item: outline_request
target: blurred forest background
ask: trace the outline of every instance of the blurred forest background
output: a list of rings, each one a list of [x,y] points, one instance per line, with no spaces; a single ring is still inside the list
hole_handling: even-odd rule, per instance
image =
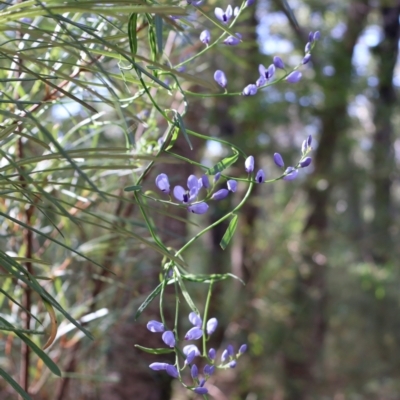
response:
[[[299,84],[279,83],[249,98],[233,97],[200,98],[188,95],[189,109],[184,119],[187,129],[228,140],[254,156],[269,178],[279,175],[271,157],[275,151],[281,153],[288,165],[298,160],[301,144],[308,134],[313,135],[313,164],[294,181],[260,185],[239,215],[239,228],[226,252],[218,246],[227,225],[215,228],[184,256],[194,272],[220,273],[231,272],[245,280],[246,286],[228,280],[217,284],[210,313],[220,321],[214,346],[249,343],[249,350],[234,369],[216,374],[208,387],[213,400],[325,400],[398,399],[400,391],[400,185],[400,105],[397,99],[400,86],[400,65],[398,61],[400,3],[396,0],[291,0],[258,0],[255,5],[246,9],[237,26],[245,41],[236,48],[220,45],[188,65],[184,72],[212,82],[213,71],[221,68],[237,91],[258,78],[258,64],[269,65],[276,54],[290,66],[301,62],[309,31],[321,31],[321,38]],[[92,341],[59,314],[59,333],[48,353],[63,372],[63,379],[52,375],[36,356],[26,357],[26,346],[9,331],[1,331],[0,367],[28,388],[34,400],[100,399],[183,400],[195,397],[168,378],[147,368],[156,357],[139,351],[133,345],[160,346],[160,338],[149,335],[144,323],[158,317],[156,307],[149,309],[135,322],[134,313],[145,297],[157,284],[161,256],[143,242],[149,235],[133,195],[122,188],[133,184],[132,169],[141,169],[165,130],[141,98],[135,99],[137,76],[118,67],[129,64],[118,55],[117,49],[130,49],[126,38],[128,14],[124,18],[84,16],[87,29],[78,18],[74,24],[33,15],[13,29],[1,15],[0,77],[1,103],[1,248],[36,275],[48,277],[41,283],[73,317],[79,319],[96,339]],[[202,226],[206,226],[232,207],[244,189],[239,185],[238,194],[210,209],[206,216],[172,218],[160,207],[154,217],[160,233],[172,247],[177,247]],[[39,330],[39,325],[6,296],[8,292],[27,305],[25,285],[4,273],[1,278],[1,317],[17,326]],[[182,32],[164,29],[165,52],[174,65],[200,50],[199,31],[212,27],[205,19],[194,29],[188,27]],[[216,142],[193,139],[193,152],[182,137],[176,144],[177,152],[211,166],[229,153]],[[174,183],[184,181],[191,166],[184,166],[165,156],[143,183],[146,189],[154,191],[154,178],[159,171],[168,173]],[[51,324],[38,295],[31,294],[30,309],[46,325]],[[57,144],[83,169],[100,191],[96,191],[73,169]],[[71,98],[38,78],[39,71],[54,77],[54,84],[77,97]],[[68,46],[67,34],[79,31],[86,47]],[[17,398],[8,384],[0,380],[1,400]],[[24,120],[26,129],[7,130],[9,120]],[[228,6],[209,0],[201,8],[211,16],[216,6]],[[243,162],[238,162],[228,172],[232,176],[243,174]],[[193,81],[183,83],[192,92],[206,91]],[[194,297],[203,302],[204,291],[193,284]],[[11,49],[26,49],[21,59],[15,59]],[[35,335],[30,338],[42,347],[46,339]],[[195,23],[199,15],[192,9],[188,19]],[[19,189],[9,189],[14,179],[20,179]],[[124,130],[133,133],[130,143],[123,134]],[[145,23],[136,34],[147,35]],[[59,240],[68,247],[57,246],[51,239]],[[95,107],[96,116],[82,102]],[[45,239],[27,225],[49,236]],[[101,269],[82,255],[106,267]],[[77,220],[66,218],[66,210]],[[38,106],[37,98],[48,102]]]

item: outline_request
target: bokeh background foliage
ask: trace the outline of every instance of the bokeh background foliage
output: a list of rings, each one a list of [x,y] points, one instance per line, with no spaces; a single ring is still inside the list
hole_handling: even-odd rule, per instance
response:
[[[216,36],[218,30],[195,9],[175,3],[91,2],[3,2],[0,6],[1,224],[1,383],[0,399],[16,398],[12,385],[18,384],[37,399],[188,399],[191,395],[147,367],[155,358],[138,351],[133,344],[160,347],[160,342],[145,331],[145,320],[158,317],[156,308],[150,308],[135,322],[135,311],[159,281],[158,272],[162,258],[142,216],[134,192],[126,192],[154,162],[154,172],[149,171],[142,179],[143,190],[154,190],[153,177],[161,170],[173,177],[173,183],[183,182],[190,171],[200,174],[197,167],[160,151],[159,138],[169,130],[168,120],[181,113],[186,129],[229,141],[251,154],[270,176],[278,175],[270,156],[277,150],[288,160],[297,160],[302,140],[310,133],[314,139],[313,168],[296,181],[259,186],[240,214],[235,238],[224,253],[218,247],[227,225],[215,228],[184,255],[187,264],[194,273],[234,273],[246,281],[245,288],[230,282],[217,283],[211,312],[220,320],[214,345],[249,342],[249,351],[236,368],[209,381],[211,396],[217,399],[397,399],[399,390],[400,347],[399,284],[399,117],[397,97],[400,84],[398,54],[400,7],[396,1],[260,1],[242,15],[236,28],[245,41],[235,49],[218,46],[175,72],[183,90],[199,93],[217,93],[212,77],[216,68],[224,70],[235,92],[257,79],[258,63],[269,64],[273,55],[280,55],[289,66],[300,62],[309,30],[320,30],[323,37],[298,85],[278,84],[251,98],[231,97],[201,98],[166,90],[173,78],[166,73],[203,48],[197,38],[205,26]],[[149,203],[144,204],[164,241],[173,249],[234,206],[236,197],[212,207],[205,218],[188,218],[187,213]],[[172,148],[175,154],[212,166],[231,151],[218,143],[191,137],[192,152],[182,132]],[[54,331],[53,311],[59,322],[57,337],[49,350],[41,350]],[[205,291],[197,285],[187,285],[194,298],[203,301]],[[212,16],[214,6],[228,6],[207,1],[201,9]],[[232,176],[243,174],[241,161],[228,169]],[[163,109],[175,110],[162,116],[147,94]],[[169,16],[186,14],[185,19],[175,20]]]

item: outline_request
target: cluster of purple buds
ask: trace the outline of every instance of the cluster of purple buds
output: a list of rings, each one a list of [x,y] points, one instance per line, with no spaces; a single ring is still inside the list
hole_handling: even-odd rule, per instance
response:
[[[287,167],[283,175],[282,179],[288,181],[296,179],[298,175],[298,168],[304,168],[310,165],[312,161],[312,157],[306,157],[307,154],[312,150],[311,146],[312,140],[312,136],[310,135],[303,141],[302,148],[302,158],[296,167],[291,166]],[[254,170],[255,161],[253,156],[249,156],[245,161],[245,171],[250,175]],[[273,157],[274,163],[280,168],[284,168],[285,164],[283,158],[279,153],[275,153]],[[256,174],[255,179],[256,183],[263,183],[266,178],[265,172],[261,168]]]
[[[302,63],[303,65],[308,63],[310,61],[311,57],[311,51],[316,41],[318,41],[320,38],[320,32],[318,31],[314,32],[310,32],[308,37],[308,41],[305,47],[305,55],[302,61]]]
[[[205,175],[198,179],[195,175],[190,175],[187,182],[188,190],[178,185],[174,187],[173,194],[176,200],[183,204],[188,205],[187,210],[196,214],[202,214],[206,213],[209,207],[205,201],[197,201],[199,193],[202,188],[206,189],[210,188],[210,183],[208,177]],[[229,194],[229,192],[236,192],[237,188],[237,182],[234,180],[227,180],[227,189],[223,188],[218,190],[211,195],[210,199],[217,201],[225,199]],[[158,189],[167,194],[170,194],[170,186],[168,176],[163,173],[157,176],[155,182]],[[214,184],[220,179],[221,174],[219,171],[214,177]]]
[[[246,96],[251,96],[257,94],[257,89],[265,85],[272,80],[275,74],[276,68],[285,70],[285,65],[282,59],[278,56],[273,56],[273,63],[267,68],[263,65],[259,65],[259,70],[260,76],[257,80],[255,84],[251,84],[245,87],[242,94]],[[319,31],[314,32],[316,33],[310,32],[309,37],[309,41],[306,46],[305,51],[305,55],[302,61],[302,64],[307,64],[311,58],[311,51],[314,44],[320,37]],[[285,78],[287,82],[292,83],[296,83],[300,81],[302,77],[302,73],[298,70],[294,70]]]
[[[164,324],[158,321],[152,320],[147,323],[147,329],[151,332],[163,333],[162,335],[162,339],[166,345],[172,348],[175,347],[176,342],[174,332],[166,330]],[[164,370],[168,373],[167,374],[175,378],[179,378],[179,374],[177,368],[173,365],[166,363],[155,362],[157,363],[151,363],[150,368],[157,371]]]
[[[289,181],[297,178],[298,174],[298,168],[304,168],[310,165],[312,161],[312,157],[305,157],[311,149],[312,137],[310,134],[302,143],[302,158],[298,164],[297,168],[290,166],[285,170],[283,180]],[[275,153],[273,158],[276,165],[281,168],[284,168],[285,165],[282,157],[279,153]]]
[[[246,172],[250,174],[251,173],[254,171],[254,158],[253,156],[249,156],[245,161],[245,168]],[[261,169],[257,172],[256,176],[255,181],[256,179],[256,183],[262,183],[264,182],[266,177],[265,172]]]
[[[210,356],[211,364],[206,364],[203,369],[204,378],[200,377],[198,368],[196,364],[194,364],[195,357],[202,355],[195,344],[185,345],[182,351],[186,358],[185,363],[190,369],[190,374],[195,384],[192,390],[198,394],[207,394],[208,390],[203,386],[207,380],[215,371],[215,366],[213,365],[215,357],[215,350],[209,352]],[[199,340],[203,335],[203,322],[200,316],[195,312],[191,312],[189,315],[189,320],[193,326],[185,335],[185,340]],[[162,338],[165,344],[171,347],[175,347],[175,337],[172,331],[166,331],[164,326],[161,322],[152,320],[148,322],[147,327],[151,332],[163,332]],[[167,363],[156,362],[148,366],[152,369],[158,371],[165,370],[168,374],[174,378],[179,378],[179,373],[177,367]],[[210,318],[205,325],[205,331],[208,336],[215,332],[219,323],[216,318]]]
[[[232,345],[228,345],[226,349],[223,352],[221,356],[221,368],[235,368],[237,364],[237,360],[242,354],[246,352],[247,348],[247,347],[246,343],[240,346],[240,347],[237,354],[234,353],[234,349]]]
[[[172,348],[175,347],[176,342],[174,333],[171,331],[165,330],[165,326],[161,322],[153,320],[150,320],[147,325],[147,329],[152,332],[163,333],[162,335],[162,339],[164,343],[168,346]]]

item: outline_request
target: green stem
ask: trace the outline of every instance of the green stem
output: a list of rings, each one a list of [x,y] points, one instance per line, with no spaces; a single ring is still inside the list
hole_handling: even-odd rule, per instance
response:
[[[224,31],[215,41],[193,56],[183,61],[175,66],[174,69],[176,69],[190,62],[204,54],[204,53],[208,51],[219,43],[226,35],[231,33],[224,30]],[[208,16],[208,14],[203,11],[200,7],[197,7],[197,9],[205,18],[209,20],[214,24],[221,29],[225,29],[222,25],[218,23],[214,20]],[[229,29],[231,29],[232,28],[239,17],[244,7],[244,1],[241,6],[240,10],[238,14],[233,20],[231,24],[229,25]]]
[[[205,308],[203,316],[203,325],[202,323],[203,336],[202,340],[203,346],[203,356],[207,358],[206,345],[206,323],[208,316],[208,311],[210,303],[212,292],[212,287],[214,282],[215,281],[211,280],[206,301]]]
[[[204,234],[222,222],[230,217],[238,210],[244,205],[247,199],[250,195],[254,184],[255,183],[251,182],[247,191],[244,197],[240,203],[230,212],[206,228],[201,231],[197,234],[184,245],[181,249],[176,252],[175,256],[179,255],[185,250],[196,240]]]
[[[145,221],[149,231],[152,237],[157,244],[163,249],[168,252],[169,252],[167,248],[162,242],[153,228],[153,224],[145,212],[139,196],[139,192],[134,192],[134,196],[139,206],[142,215]]]
[[[165,317],[164,315],[163,308],[164,294],[165,288],[167,284],[168,280],[166,276],[166,274],[164,274],[164,278],[162,284],[161,290],[160,293],[160,312],[161,322],[162,322],[165,327],[166,325]]]

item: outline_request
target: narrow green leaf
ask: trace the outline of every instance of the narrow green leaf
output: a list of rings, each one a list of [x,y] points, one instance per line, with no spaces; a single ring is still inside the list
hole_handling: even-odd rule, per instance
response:
[[[137,191],[141,190],[142,186],[138,185],[134,186],[129,186],[124,188],[124,191],[129,192],[133,191]]]
[[[11,295],[1,288],[0,289],[0,293],[1,293],[11,301],[19,306],[24,312],[28,314],[33,318],[40,324],[41,324],[41,321],[38,320],[34,314],[33,314],[21,304],[11,296]]]
[[[166,150],[167,150],[171,149],[174,145],[179,135],[179,131],[178,127],[174,127],[171,135],[169,135],[170,138],[169,143],[167,139],[166,141],[162,147]],[[166,144],[168,146],[165,148]]]
[[[138,14],[134,13],[132,13],[129,19],[128,26],[128,36],[131,53],[132,58],[134,58],[137,52],[137,38],[136,34],[137,24],[137,18]]]
[[[15,331],[15,334],[23,341],[28,345],[31,350],[33,350],[49,369],[56,375],[61,377],[61,372],[57,366],[45,352],[41,349],[32,341],[26,336],[24,334],[20,333],[17,331]],[[0,316],[0,320],[6,327],[15,328],[8,321],[1,317]]]
[[[162,287],[162,283],[160,283],[148,296],[145,300],[140,306],[136,312],[134,319],[136,320],[147,307],[157,296],[161,291]]]
[[[2,369],[0,367],[0,376],[2,376],[6,382],[8,382],[19,395],[25,400],[32,400],[32,399],[13,378],[9,375]]]
[[[180,114],[181,113],[176,112],[176,121],[182,132],[189,146],[190,150],[193,150],[193,146],[192,145],[184,124],[183,120]]]
[[[221,248],[224,250],[225,250],[232,238],[234,234],[237,227],[238,217],[237,215],[234,215],[230,222],[228,227],[220,243]]]
[[[4,128],[0,133],[0,140],[2,140],[6,138],[8,136],[14,131],[15,131],[18,125],[15,123],[12,124]]]
[[[37,293],[49,302],[74,325],[85,334],[88,338],[93,339],[91,333],[84,328],[67,312],[63,309],[59,303],[49,294],[44,290],[42,286],[38,283],[34,276],[31,274],[12,258],[4,252],[0,251],[1,264],[4,269],[12,275],[24,282],[27,286],[31,287],[33,291]]]
[[[227,274],[211,274],[207,275],[203,274],[186,274],[182,275],[182,279],[192,282],[198,282],[207,283],[221,281],[226,279],[230,277],[240,281],[243,285],[245,285],[244,281],[235,275],[230,273],[225,273]]]
[[[207,171],[208,176],[209,175],[214,175],[217,173],[222,171],[227,168],[233,164],[238,160],[239,155],[240,154],[236,153],[226,158],[225,158],[219,162],[214,166]]]
[[[154,27],[153,17],[149,14],[147,12],[146,17],[148,21],[148,37],[149,45],[151,52],[153,62],[157,59],[157,52],[156,35]]]
[[[93,263],[98,266],[104,269],[105,269],[102,265],[87,257],[83,254],[77,251],[48,235],[39,230],[36,229],[12,217],[11,216],[4,213],[0,212],[0,215],[7,219],[8,219],[19,225],[36,233],[37,234],[42,236],[72,252],[81,257],[82,257],[88,261]]]
[[[159,354],[164,354],[173,353],[174,351],[174,349],[170,348],[171,349],[165,348],[149,348],[141,346],[136,344],[135,347],[147,353],[152,354],[158,355]]]
[[[176,278],[177,276],[179,286],[186,301],[191,309],[199,315],[201,315],[200,314],[198,310],[190,296],[185,286],[181,275],[180,272],[176,266],[174,269],[175,273]]]
[[[162,54],[163,50],[163,38],[162,33],[163,27],[163,23],[162,19],[160,15],[155,15],[154,20],[155,23],[156,37],[158,52],[160,54]]]

